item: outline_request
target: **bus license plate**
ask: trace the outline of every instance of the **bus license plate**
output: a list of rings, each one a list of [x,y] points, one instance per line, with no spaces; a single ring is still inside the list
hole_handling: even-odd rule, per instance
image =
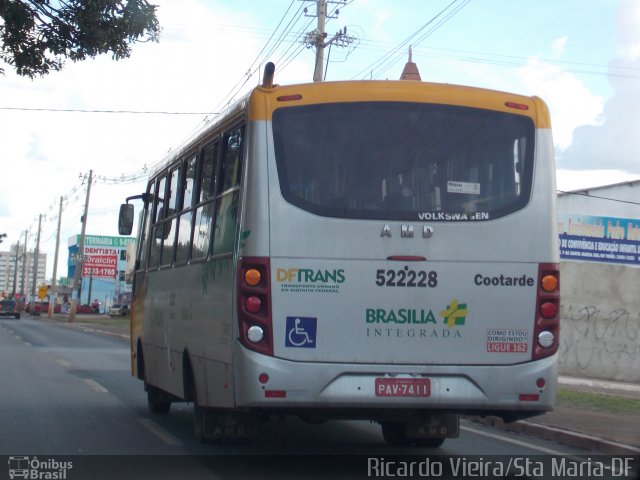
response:
[[[430,380],[427,378],[376,378],[375,383],[375,391],[377,397],[430,397]]]

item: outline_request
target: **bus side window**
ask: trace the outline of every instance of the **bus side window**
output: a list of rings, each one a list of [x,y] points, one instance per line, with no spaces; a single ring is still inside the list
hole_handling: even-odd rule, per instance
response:
[[[193,235],[191,245],[191,259],[201,259],[206,258],[209,251],[211,236],[211,231],[215,205],[214,201],[215,197],[215,186],[217,182],[216,169],[219,147],[219,141],[205,147],[202,157],[202,166],[200,170],[199,187],[196,202]]]
[[[139,269],[142,270],[146,269],[148,256],[149,239],[151,235],[150,229],[153,222],[152,219],[155,194],[156,190],[156,180],[149,182],[147,192],[151,200],[149,202],[145,207],[144,214],[144,224],[141,230],[139,250],[137,257],[140,261]]]
[[[215,225],[212,255],[232,253],[236,234],[237,217],[240,192],[240,183],[244,142],[244,126],[240,126],[226,133],[223,138],[223,149],[221,157],[220,173],[220,183],[216,200]]]
[[[181,191],[181,195],[182,211],[179,217],[176,247],[176,264],[186,263],[188,259],[190,239],[191,239],[192,221],[192,206],[194,198],[195,177],[196,173],[197,160],[197,156],[193,156],[185,161],[182,168],[182,179],[180,183]]]
[[[158,182],[157,195],[154,201],[154,221],[151,230],[152,234],[149,239],[151,243],[149,257],[149,267],[151,268],[158,267],[160,263],[161,252],[164,227],[165,205],[167,178],[163,176]]]
[[[176,167],[170,172],[167,192],[166,197],[167,201],[165,203],[167,207],[162,235],[163,243],[161,251],[161,265],[165,266],[173,263],[175,241],[176,235],[176,230],[175,226],[177,221],[176,213],[180,208],[180,189],[179,185],[180,175],[180,167]]]

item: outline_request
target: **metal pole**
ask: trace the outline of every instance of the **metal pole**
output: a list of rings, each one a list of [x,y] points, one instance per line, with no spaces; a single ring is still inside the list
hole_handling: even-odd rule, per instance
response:
[[[55,253],[54,257],[53,274],[51,284],[51,289],[53,293],[53,302],[50,296],[48,318],[52,318],[54,311],[54,302],[57,302],[57,298],[56,281],[57,275],[58,255],[60,240],[61,221],[63,198],[61,195],[60,200],[56,240]]]
[[[27,256],[26,258],[27,250],[27,238],[28,232],[26,229],[24,233],[25,237],[22,258],[22,264],[21,285],[21,289],[20,289],[22,301],[26,304],[25,300],[26,288],[25,290],[26,280],[26,264]]]
[[[39,246],[41,226],[42,213],[39,216],[39,224],[35,248],[34,252],[33,269],[33,280],[31,294],[34,304],[34,314],[35,312],[35,305],[37,278],[38,271],[39,253]]]
[[[82,223],[81,232],[79,240],[78,251],[76,262],[76,268],[73,281],[72,289],[73,293],[69,315],[69,322],[74,322],[76,313],[78,301],[80,301],[80,294],[78,285],[81,278],[81,274],[84,251],[84,241],[87,219],[88,209],[92,179],[92,170],[90,170],[88,180],[87,191],[83,216],[82,217]]]
[[[18,261],[20,241],[19,239],[16,246],[15,254],[14,273],[14,277],[12,294],[12,298],[14,298],[14,300],[16,296],[18,273]]]

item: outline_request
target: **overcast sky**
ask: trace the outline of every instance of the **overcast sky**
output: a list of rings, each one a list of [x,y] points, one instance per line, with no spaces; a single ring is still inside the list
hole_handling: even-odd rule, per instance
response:
[[[315,54],[302,43],[304,32],[313,30],[315,19],[304,14],[316,13],[314,3],[295,0],[159,0],[158,16],[163,29],[160,42],[135,45],[130,59],[114,62],[108,55],[79,63],[67,63],[62,71],[32,80],[17,77],[8,65],[0,82],[0,154],[2,158],[2,187],[0,191],[0,232],[8,235],[1,247],[5,250],[28,232],[28,249],[34,248],[39,213],[44,215],[40,249],[48,254],[47,275],[52,272],[59,199],[64,196],[58,277],[66,273],[67,239],[81,230],[80,218],[86,193],[86,177],[91,169],[99,181],[92,185],[87,228],[88,235],[117,235],[117,209],[125,197],[142,192],[151,166],[234,99],[259,83],[261,66],[269,60],[276,62],[276,82],[282,84],[311,81]],[[558,170],[558,189],[569,190],[640,178],[640,32],[640,2],[636,0],[456,0],[367,0],[348,0],[326,26],[330,35],[346,26],[355,41],[347,48],[331,48],[326,80],[398,78],[406,61],[408,44],[413,44],[413,56],[423,80],[470,85],[542,97],[550,107]],[[31,109],[156,112],[168,113],[95,113],[35,111]]]

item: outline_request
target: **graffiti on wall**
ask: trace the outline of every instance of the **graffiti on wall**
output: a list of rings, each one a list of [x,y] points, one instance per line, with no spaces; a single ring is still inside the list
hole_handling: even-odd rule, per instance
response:
[[[633,315],[626,308],[620,308],[606,312],[595,306],[581,306],[570,305],[562,308],[561,319],[560,348],[559,364],[561,373],[577,375],[594,378],[600,378],[633,382],[640,382],[640,314]]]

